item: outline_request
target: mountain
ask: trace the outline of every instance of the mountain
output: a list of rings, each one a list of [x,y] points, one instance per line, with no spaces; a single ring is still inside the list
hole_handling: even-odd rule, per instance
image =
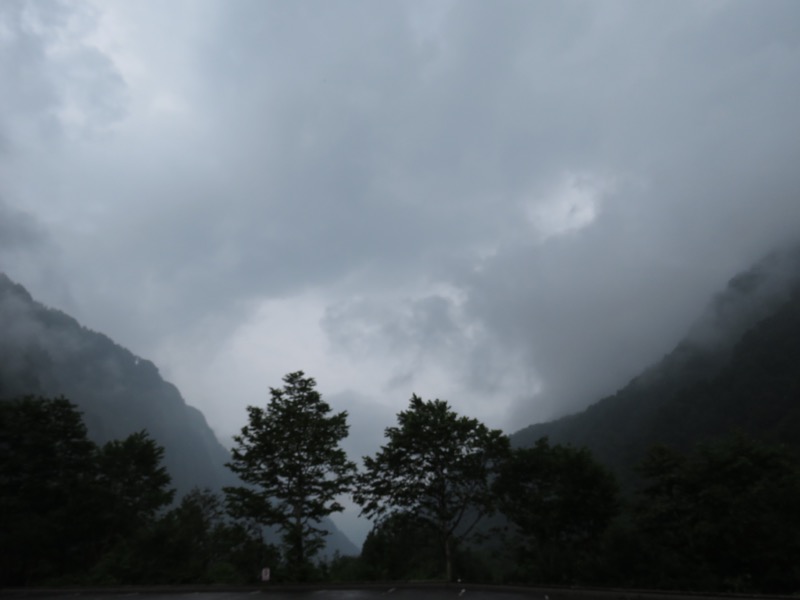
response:
[[[23,287],[0,274],[0,380],[0,397],[11,397],[28,394],[50,397],[63,395],[79,406],[91,436],[99,444],[144,429],[165,449],[165,462],[177,490],[184,492],[195,486],[217,489],[235,481],[224,466],[229,454],[217,440],[201,412],[187,405],[176,387],[164,381],[153,363],[136,356],[104,335],[86,329],[70,316],[37,303]]]
[[[726,289],[715,297],[705,312],[679,344],[660,361],[635,378],[616,393],[597,402],[582,412],[550,422],[532,425],[512,435],[512,443],[528,447],[546,435],[552,442],[588,447],[599,460],[616,470],[624,484],[630,485],[635,480],[634,467],[652,444],[661,443],[685,450],[697,443],[738,429],[759,438],[800,448],[800,246],[773,252],[753,267],[731,279]]]
[[[163,379],[154,363],[135,355],[106,336],[83,327],[74,318],[36,302],[25,288],[0,272],[0,399],[30,394],[52,397],[63,395],[81,408],[90,437],[97,443],[123,438],[144,428],[155,441],[165,449],[164,461],[179,496],[195,487],[219,490],[225,485],[238,485],[239,481],[225,466],[230,454],[218,441],[202,413],[187,404],[176,387]],[[328,538],[328,551],[349,555],[358,554],[358,549],[329,522],[332,533]]]

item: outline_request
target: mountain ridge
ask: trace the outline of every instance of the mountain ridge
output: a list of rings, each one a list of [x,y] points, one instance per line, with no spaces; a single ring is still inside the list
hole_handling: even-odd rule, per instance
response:
[[[37,302],[25,288],[0,271],[0,377],[0,400],[27,395],[50,397],[63,396],[75,403],[81,411],[91,439],[100,444],[144,429],[165,450],[164,463],[180,496],[195,487],[219,491],[225,485],[240,485],[240,481],[225,466],[231,455],[215,435],[202,412],[187,403],[175,385],[163,379],[155,364],[134,354],[105,335],[86,328],[68,314]],[[359,549],[330,522],[328,552],[338,551],[343,554],[357,554]]]
[[[234,481],[221,467],[227,459],[227,454],[200,411],[188,405],[174,385],[163,380],[156,366],[150,361],[138,357],[103,334],[90,330],[65,313],[38,303],[25,288],[0,273],[0,327],[4,333],[0,346],[0,397],[12,397],[27,394],[67,397],[82,410],[87,427],[94,440],[101,443],[126,436],[144,428],[165,448],[165,463],[173,478],[174,484],[182,493],[195,486],[217,489]],[[171,425],[184,419],[189,430]],[[196,468],[200,461],[211,468]]]
[[[512,434],[512,444],[528,447],[541,437],[548,437],[552,442],[588,447],[597,458],[615,470],[628,488],[635,479],[635,465],[643,458],[645,450],[654,443],[664,443],[685,450],[696,443],[738,429],[769,440],[796,445],[800,435],[800,406],[790,398],[800,398],[800,379],[795,373],[800,368],[800,317],[800,246],[788,246],[771,253],[752,267],[732,278],[724,291],[717,294],[681,341],[659,361],[644,370],[616,392],[599,400],[580,412],[548,422],[531,425]]]

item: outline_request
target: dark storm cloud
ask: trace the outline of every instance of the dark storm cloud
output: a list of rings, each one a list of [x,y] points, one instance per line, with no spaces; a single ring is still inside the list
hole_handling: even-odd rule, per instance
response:
[[[563,7],[514,4],[501,11],[494,5],[464,3],[454,10],[445,33],[453,61],[439,59],[434,99],[439,88],[451,101],[416,106],[415,115],[430,128],[419,127],[418,134],[430,133],[430,146],[419,144],[420,153],[440,159],[429,161],[442,173],[459,174],[460,182],[448,181],[457,192],[440,199],[454,228],[481,223],[486,235],[467,235],[475,246],[492,239],[499,249],[477,272],[451,271],[443,277],[468,293],[467,315],[493,332],[494,352],[522,356],[544,387],[538,400],[531,401],[534,390],[522,390],[519,412],[530,420],[564,413],[612,391],[671,348],[706,301],[732,274],[777,244],[798,234],[800,176],[792,165],[800,156],[800,122],[792,105],[800,98],[800,46],[790,24],[799,17],[797,4],[779,3],[766,8],[746,3],[702,4],[610,4],[578,11]],[[616,191],[598,199],[600,217],[584,230],[544,243],[515,223],[513,209],[495,221],[490,208],[527,195],[534,204],[563,169],[617,178]],[[468,243],[459,247],[467,256],[474,247]],[[454,158],[469,168],[455,169]]]
[[[432,7],[426,2],[243,2],[63,4],[2,3],[0,70],[13,92],[0,95],[0,136],[8,142],[2,165],[7,202],[37,217],[63,254],[60,268],[70,282],[77,315],[138,350],[214,344],[251,324],[254,311],[266,301],[290,305],[306,293],[316,299],[304,318],[318,319],[334,357],[370,361],[376,387],[401,409],[412,391],[427,397],[463,393],[463,409],[509,426],[570,411],[619,386],[677,342],[708,299],[732,274],[799,230],[800,42],[793,26],[800,16],[797,2],[477,2],[467,0]],[[47,299],[58,298],[40,278],[36,288]],[[180,362],[179,349],[163,358]]]

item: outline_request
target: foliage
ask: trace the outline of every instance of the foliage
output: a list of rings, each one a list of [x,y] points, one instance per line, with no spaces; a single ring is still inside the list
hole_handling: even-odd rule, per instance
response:
[[[15,285],[0,272],[0,398],[9,399],[31,394],[51,398],[63,394],[80,408],[91,440],[99,444],[123,438],[136,431],[145,430],[165,448],[164,462],[172,478],[172,484],[181,495],[197,485],[216,489],[236,481],[224,464],[229,458],[229,452],[219,442],[199,411],[187,405],[176,387],[162,379],[154,364],[135,355],[106,336],[88,329],[66,314],[46,307],[34,300],[22,286]]]
[[[368,578],[362,561],[359,556],[346,556],[342,555],[337,551],[329,562],[324,566],[323,579],[335,582],[344,582],[363,581]]]
[[[176,584],[199,583],[253,583],[264,564],[276,564],[278,551],[264,544],[257,528],[247,527],[245,523],[232,521],[226,516],[221,498],[209,490],[194,489],[184,496],[179,505],[151,523],[149,527],[125,538],[125,543],[117,545],[92,571],[92,580],[99,583],[155,583]]]
[[[445,573],[447,580],[452,580],[453,549],[456,543],[469,535],[480,519],[494,510],[494,499],[490,484],[492,476],[509,451],[508,439],[498,430],[491,430],[475,419],[458,415],[442,400],[424,401],[414,394],[407,410],[397,414],[398,426],[385,429],[387,442],[375,456],[364,458],[365,471],[360,475],[354,496],[366,516],[380,520],[397,513],[410,512],[429,524],[437,534],[444,551]]]
[[[783,447],[763,444],[741,434],[734,434],[714,444],[703,445],[687,457],[663,446],[652,449],[640,468],[645,480],[635,507],[635,523],[650,549],[651,581],[657,585],[733,591],[795,591],[800,583],[800,492],[800,466],[795,455]]]
[[[323,547],[326,531],[321,525],[322,518],[344,509],[336,497],[349,491],[354,477],[355,467],[338,444],[348,435],[347,412],[331,414],[331,408],[315,389],[316,382],[300,371],[285,375],[283,389],[270,388],[271,398],[266,408],[248,407],[249,422],[234,439],[236,443],[228,467],[250,487],[225,487],[229,508],[235,516],[251,518],[264,525],[276,527],[281,532],[288,565],[298,579],[307,579],[311,571],[311,559]]]
[[[124,543],[130,534],[148,526],[157,511],[171,500],[172,491],[167,489],[171,479],[160,465],[163,452],[143,431],[120,442],[111,442],[101,449],[87,438],[86,429],[75,406],[64,398],[50,399],[26,397],[18,400],[0,402],[0,524],[0,553],[3,557],[2,582],[15,585],[46,581],[67,581],[85,574],[89,567],[115,547]]]
[[[381,580],[425,580],[438,578],[444,570],[445,566],[437,531],[430,521],[421,518],[410,512],[396,512],[376,524],[367,536],[362,548],[361,559],[368,579]]]
[[[147,526],[154,518],[160,509],[170,504],[174,495],[174,490],[168,488],[171,479],[165,468],[161,465],[165,451],[154,442],[145,431],[132,434],[123,440],[113,440],[100,447],[97,459],[99,469],[98,484],[102,491],[102,501],[105,508],[105,525],[111,536],[124,537]]]
[[[595,461],[588,450],[550,444],[546,438],[541,438],[533,448],[517,448],[502,466],[494,485],[501,511],[514,525],[521,539],[518,549],[520,559],[532,570],[523,577],[555,583],[573,583],[583,570],[580,564],[591,556],[602,536],[619,510],[618,491],[615,479],[607,469]]]
[[[0,553],[2,564],[0,579],[1,583],[18,585],[56,577],[75,570],[91,551],[96,535],[96,515],[90,500],[93,496],[97,471],[95,462],[96,446],[86,438],[86,429],[76,408],[65,398],[49,399],[27,397],[21,400],[0,402]]]
[[[169,553],[177,563],[170,566],[169,571],[176,582],[185,583],[204,580],[214,565],[222,562],[229,551],[227,540],[229,533],[222,502],[218,496],[209,490],[194,489],[184,496],[179,504],[165,516],[161,527],[169,533],[165,536],[171,547]]]
[[[672,352],[616,393],[600,400],[582,412],[547,423],[533,425],[512,435],[513,444],[530,447],[538,439],[545,436],[554,442],[588,447],[599,461],[613,469],[625,489],[632,492],[638,480],[635,466],[653,444],[660,443],[688,451],[697,443],[725,435],[738,428],[759,439],[783,443],[800,451],[800,405],[796,402],[800,389],[800,290],[796,283],[794,288],[786,291],[781,301],[762,308],[755,299],[741,298],[737,301],[754,307],[760,318],[717,333],[727,338],[724,344],[689,338],[680,342]]]

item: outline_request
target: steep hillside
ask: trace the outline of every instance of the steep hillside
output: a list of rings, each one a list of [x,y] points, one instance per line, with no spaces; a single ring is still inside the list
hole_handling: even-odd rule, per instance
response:
[[[738,428],[759,437],[797,445],[800,438],[800,251],[795,248],[772,254],[750,270],[732,279],[725,291],[716,297],[703,316],[674,350],[615,394],[601,400],[580,413],[548,423],[533,425],[514,434],[511,438],[516,445],[527,446],[546,435],[555,442],[589,447],[601,461],[616,469],[626,483],[632,481],[633,466],[642,458],[646,448],[657,442],[687,448],[697,442]]]
[[[187,404],[175,386],[163,380],[154,364],[135,355],[103,335],[81,326],[76,320],[60,311],[48,308],[35,301],[25,289],[0,272],[0,399],[29,394],[51,397],[63,395],[79,406],[92,439],[100,443],[144,429],[165,449],[165,464],[180,495],[196,486],[216,489],[239,482],[225,466],[230,454],[218,441],[201,412]],[[357,554],[357,548],[334,528],[328,544],[331,551],[337,549],[344,554]]]
[[[164,381],[153,363],[139,358],[104,335],[88,330],[68,315],[38,304],[23,287],[13,283],[5,275],[0,275],[0,381],[0,397],[34,394],[46,396],[64,395],[80,407],[91,436],[100,443],[145,429],[165,448],[165,462],[179,491],[186,491],[193,486],[217,488],[234,480],[223,466],[229,455],[220,444],[199,411],[187,405],[175,386]]]

